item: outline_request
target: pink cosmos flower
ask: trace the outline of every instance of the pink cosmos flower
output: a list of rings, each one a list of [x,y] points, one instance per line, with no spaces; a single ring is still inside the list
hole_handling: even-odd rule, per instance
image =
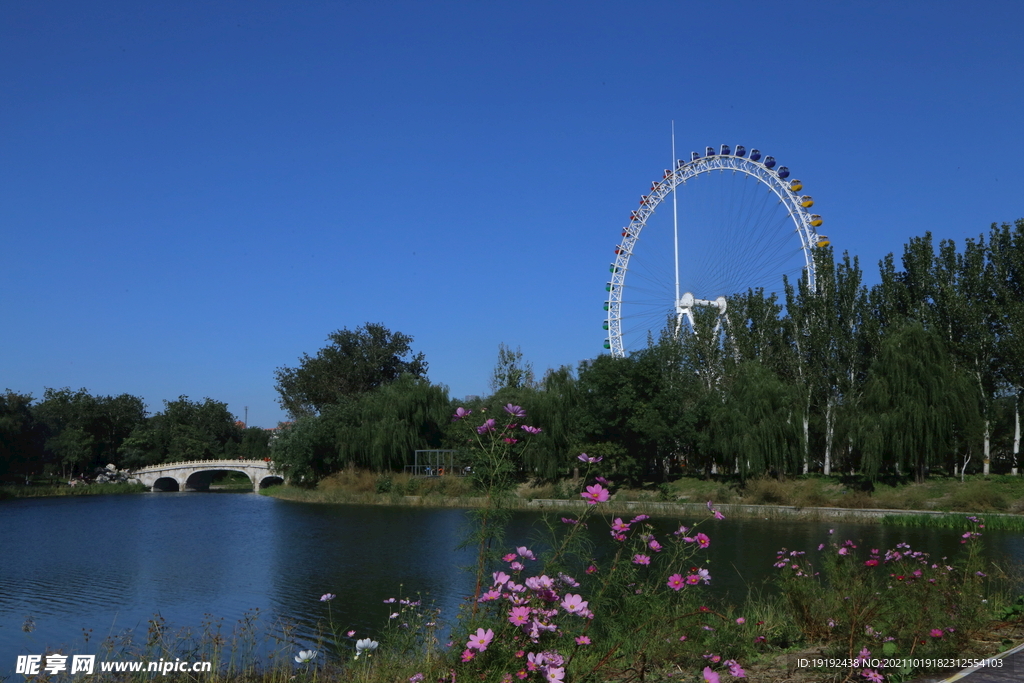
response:
[[[593,574],[597,573],[598,569],[595,565],[590,565],[585,571],[585,573],[589,574]]]
[[[579,520],[571,518],[563,517],[561,519],[562,523],[570,525],[574,525],[580,522],[579,521]]]
[[[870,669],[866,669],[862,671],[861,675],[865,678],[872,683],[882,683],[883,679],[882,675],[876,671]]]
[[[562,608],[567,612],[572,613],[578,613],[586,609],[588,605],[588,601],[583,601],[581,595],[566,594],[561,603]]]
[[[874,558],[865,561],[865,566],[876,566],[879,564],[878,559]]]
[[[735,620],[737,624],[744,624],[745,622],[746,621],[744,617],[740,617]]]
[[[843,547],[839,548],[838,553],[840,555],[844,555],[844,556],[848,554],[848,550],[846,547]]]
[[[517,561],[515,561],[510,563],[510,569],[514,571],[522,571],[525,567],[523,564]]]
[[[720,683],[720,679],[719,674],[711,670],[710,667],[705,667],[703,671],[703,678],[706,683]]]
[[[697,573],[698,577],[703,580],[705,584],[710,584],[711,577],[708,570],[702,567]]]
[[[563,573],[559,573],[559,580],[564,584],[573,587],[577,587],[581,584],[572,577],[568,575]]]
[[[638,522],[644,521],[650,518],[649,515],[643,514],[642,514],[636,516],[630,521],[630,525]]]
[[[564,680],[564,667],[558,667],[548,666],[545,675],[545,680],[549,683],[558,683]]]
[[[590,456],[585,453],[582,453],[576,457],[580,460],[580,461],[591,464],[599,462],[603,460],[603,456]]]
[[[542,429],[535,427],[527,425],[522,425],[522,429],[528,433],[534,435],[541,433]]]
[[[530,618],[530,608],[525,606],[518,607],[515,607],[510,611],[508,620],[512,625],[521,626],[529,622]]]
[[[496,428],[496,421],[492,418],[490,418],[481,425],[477,427],[477,432],[482,435],[489,432],[494,432]]]
[[[701,548],[707,548],[710,544],[710,540],[708,536],[702,533],[697,533],[694,539]]]
[[[485,630],[480,627],[475,634],[471,636],[467,644],[467,649],[477,649],[481,652],[486,651],[494,637],[494,633],[492,629]]]
[[[534,553],[529,549],[524,546],[516,549],[519,556],[525,559],[536,560]]]
[[[334,599],[336,596],[335,594],[327,593],[326,593],[321,596],[320,601],[325,602],[327,602]]]
[[[506,583],[510,580],[510,576],[501,571],[497,571],[492,573],[494,585],[502,585]]]
[[[671,575],[668,579],[667,585],[675,591],[679,591],[685,585],[683,577],[679,573]]]
[[[517,556],[513,553],[510,553],[505,555],[502,559],[507,562],[511,562],[515,560]]]
[[[590,505],[594,505],[600,502],[606,502],[609,498],[609,491],[597,484],[586,488],[586,492],[580,494]]]
[[[468,410],[462,407],[458,407],[453,417],[453,421],[461,420],[469,416],[472,412],[472,410]]]
[[[662,550],[662,546],[657,540],[652,538],[648,543],[648,547],[655,552],[659,552]]]
[[[354,636],[356,632],[355,630],[351,630],[347,632],[347,636],[350,637]]]
[[[696,585],[700,581],[700,577],[696,574],[692,574],[685,577],[685,582],[690,585]]]
[[[595,479],[596,482],[605,486],[609,486],[610,484],[609,480],[605,478],[600,476],[596,476]]]
[[[500,591],[492,589],[484,593],[478,598],[478,602],[486,602],[495,600],[499,599],[502,595]]]
[[[588,645],[592,643],[589,637],[585,635],[582,635],[575,638],[575,642],[580,645]]]
[[[461,655],[461,662],[467,662],[471,660],[475,657],[475,653],[468,649],[466,649]]]
[[[504,437],[504,441],[509,444],[514,444],[518,442],[518,440],[514,438],[508,437]]]
[[[745,672],[739,664],[734,660],[727,660],[723,663],[728,666],[730,670],[730,674],[734,677],[741,678],[745,677]]]
[[[630,527],[628,523],[623,522],[622,518],[615,518],[612,523],[611,528],[616,531],[621,532],[629,531]]]
[[[633,558],[632,563],[640,565],[650,565],[650,557],[646,555],[640,554],[636,554]]]
[[[526,412],[519,406],[514,405],[510,403],[504,406],[504,410],[513,417],[521,418],[526,416]]]
[[[943,637],[944,633],[943,629],[930,629],[929,635],[934,638],[939,638]]]

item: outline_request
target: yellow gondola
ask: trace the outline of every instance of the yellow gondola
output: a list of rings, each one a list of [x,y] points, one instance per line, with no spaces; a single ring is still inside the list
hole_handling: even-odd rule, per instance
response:
[[[790,191],[795,192],[800,191],[803,187],[802,180],[794,179],[790,182],[789,187]]]
[[[820,215],[815,214],[810,216],[810,225],[814,227],[818,227],[822,225],[823,221]]]
[[[815,243],[816,247],[821,248],[829,246],[830,242],[828,237],[824,235],[818,235]]]
[[[809,208],[813,206],[814,202],[811,196],[803,195],[805,196],[800,197],[800,205],[804,208]]]

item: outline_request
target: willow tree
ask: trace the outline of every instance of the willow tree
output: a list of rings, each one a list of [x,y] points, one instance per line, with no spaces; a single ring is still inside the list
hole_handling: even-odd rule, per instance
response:
[[[354,408],[354,419],[338,435],[338,452],[340,462],[351,463],[377,471],[397,470],[410,462],[414,450],[440,448],[443,440],[443,425],[450,421],[451,405],[446,388],[405,373],[396,380],[359,397]]]
[[[866,474],[874,478],[883,467],[892,466],[899,472],[913,471],[917,482],[923,483],[926,468],[942,461],[957,445],[960,440],[974,437],[981,427],[978,402],[969,377],[956,368],[939,335],[914,322],[887,336],[876,359],[872,364],[863,390],[858,440],[864,454],[863,467]]]
[[[726,460],[733,462],[741,478],[773,471],[781,478],[785,472],[795,472],[799,463],[800,443],[797,415],[794,406],[798,404],[796,388],[783,382],[763,364],[755,361],[745,361],[737,366],[725,395],[725,399],[716,413],[712,428],[715,446]]]

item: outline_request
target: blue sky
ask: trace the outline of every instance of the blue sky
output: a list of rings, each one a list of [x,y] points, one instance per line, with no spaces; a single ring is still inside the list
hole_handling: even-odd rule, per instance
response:
[[[539,371],[601,354],[604,287],[620,228],[669,161],[669,125],[674,119],[679,156],[723,143],[760,148],[803,179],[836,249],[858,255],[873,282],[879,259],[926,231],[959,241],[1024,215],[1024,49],[1019,38],[1024,9],[1020,2],[718,2],[138,2],[5,0],[0,11],[0,386],[41,396],[44,387],[84,387],[94,394],[135,393],[155,412],[179,395],[220,400],[252,424],[270,427],[283,417],[273,387],[273,370],[320,348],[331,331],[372,321],[413,336],[429,363],[429,376],[459,396],[486,393],[499,342],[518,347]]]

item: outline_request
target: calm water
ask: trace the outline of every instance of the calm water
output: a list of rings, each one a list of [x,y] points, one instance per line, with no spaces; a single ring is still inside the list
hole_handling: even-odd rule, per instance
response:
[[[472,578],[460,569],[474,560],[471,551],[455,551],[465,524],[464,510],[297,504],[248,493],[158,493],[137,495],[0,501],[0,677],[12,671],[16,655],[40,653],[47,647],[75,647],[76,651],[96,651],[95,642],[130,628],[145,632],[148,620],[158,613],[173,626],[199,627],[207,615],[223,618],[228,629],[248,612],[259,608],[261,624],[284,620],[295,624],[298,643],[311,636],[327,611],[318,596],[329,591],[339,596],[331,605],[336,625],[369,635],[387,619],[386,598],[421,593],[434,600],[450,616],[472,588]],[[837,539],[854,538],[868,547],[889,548],[902,540],[937,557],[954,554],[959,546],[957,532],[842,524],[724,520],[702,526],[712,540],[710,549],[711,589],[741,601],[749,585],[757,585],[774,570],[771,565],[779,548],[814,550],[834,526]],[[993,532],[986,535],[986,553],[1024,562],[1024,535]],[[530,543],[539,536],[539,513],[520,513],[512,523],[509,545]],[[607,525],[595,518],[590,531],[602,544],[607,537]],[[82,629],[93,629],[92,645],[82,645]],[[665,533],[675,527],[682,520],[662,520]],[[30,617],[36,626],[30,633],[21,628]]]

